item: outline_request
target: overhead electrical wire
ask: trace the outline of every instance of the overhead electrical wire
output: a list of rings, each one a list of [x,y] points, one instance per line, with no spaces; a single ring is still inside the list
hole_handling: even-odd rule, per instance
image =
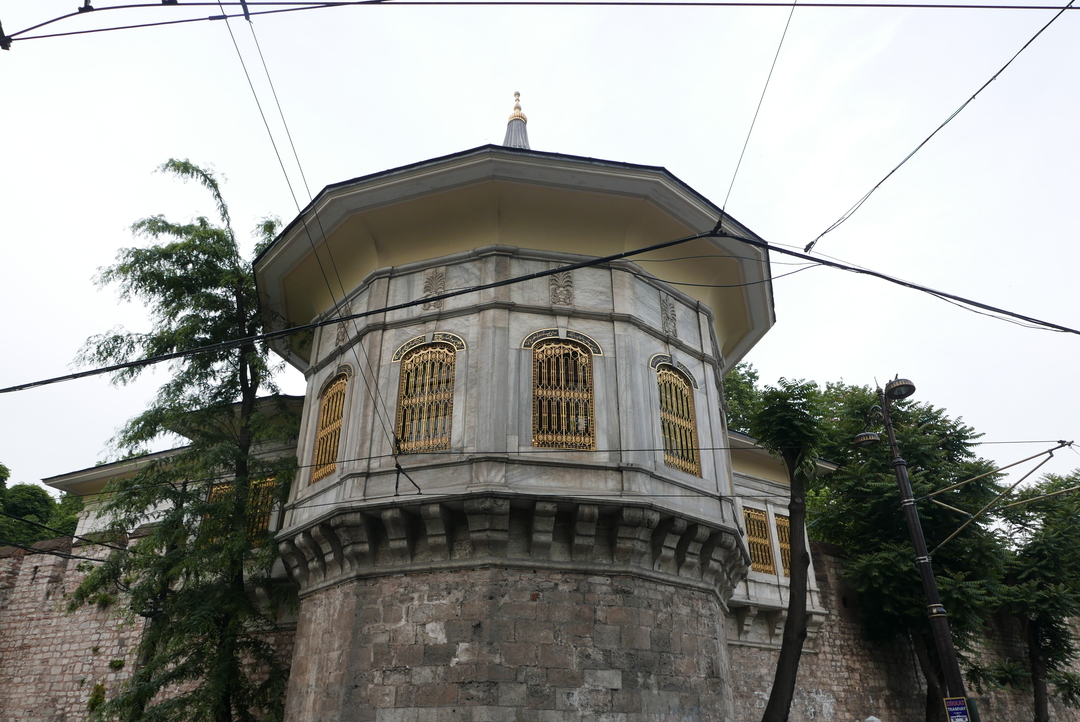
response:
[[[55,556],[61,558],[69,560],[74,559],[101,563],[104,560],[53,550],[39,549],[19,543],[0,540],[0,547],[13,547],[34,554]]]
[[[409,457],[421,460],[425,457],[434,455],[459,457],[458,462],[464,462],[474,457],[494,454],[505,454],[505,451],[472,451],[467,453],[463,451],[411,452]],[[665,451],[663,447],[638,447],[634,448],[614,448],[583,450],[573,450],[574,454],[657,453]],[[316,463],[304,464],[286,463],[281,466],[260,470],[259,476],[272,476],[278,472],[299,470],[316,467]],[[568,453],[566,449],[544,448],[532,448],[513,452],[517,456],[528,460],[529,456],[537,456]],[[367,463],[383,459],[393,459],[395,455],[387,453],[339,459],[338,464]],[[989,444],[1004,445],[1008,444],[1055,443],[1073,450],[1071,442],[1049,440],[1019,441],[975,442],[971,446]],[[226,481],[235,477],[230,472],[216,475],[184,479],[190,484],[214,483]],[[752,450],[744,446],[712,446],[708,447],[692,447],[699,452],[734,451]],[[997,473],[1047,453],[1041,452],[1036,455],[994,470],[987,474]],[[169,480],[141,484],[139,488],[150,488],[160,486],[175,486]],[[109,490],[80,495],[82,499],[111,495]],[[390,467],[379,470],[380,474],[393,473]],[[936,444],[909,444],[908,446],[932,446]],[[137,458],[122,460],[126,462],[138,462]]]
[[[768,88],[793,17],[796,4],[793,2],[775,53],[745,139],[726,194],[721,209],[720,216],[714,228],[714,232],[721,232],[724,217],[736,179],[742,163]]]
[[[129,550],[125,548],[116,546],[97,540],[65,532],[33,520],[22,518],[0,510],[0,516],[6,517],[12,519],[55,533],[61,536],[68,536],[83,541],[116,550],[128,552]]]
[[[310,247],[331,298],[338,305],[337,297],[315,245],[307,220],[303,213],[271,129],[236,38],[226,16],[226,26],[270,141],[276,158],[299,216]],[[351,349],[357,363],[357,369],[372,400],[384,432],[393,446],[396,437],[390,424],[387,411],[380,408],[380,402],[386,403],[378,393],[378,379],[375,379],[374,390],[355,346],[360,345],[370,368],[370,361],[366,348],[361,344],[352,344]],[[283,125],[285,130],[310,203],[312,199],[305,175],[267,66],[252,23],[245,5],[244,14],[246,18]],[[323,244],[338,281],[342,297],[340,308],[344,308],[347,296],[316,207],[312,207],[312,214],[320,229]],[[357,325],[352,321],[354,332]]]
[[[450,291],[362,312],[322,320],[270,332],[128,362],[0,388],[0,394],[7,393],[164,362],[200,353],[214,352],[249,343],[276,340],[331,324],[405,309],[431,302],[545,277],[572,270],[600,265],[706,238],[730,238],[752,246],[802,259],[817,264],[853,273],[865,275],[940,298],[1032,324],[1040,329],[1080,335],[1080,330],[1007,310],[903,280],[877,271],[806,254],[770,244],[762,240],[717,233],[703,232],[641,248],[478,285],[468,288]]]
[[[1052,24],[1073,6],[1074,0],[1070,0],[1068,4],[1058,9],[1057,13],[1028,40],[1015,54],[968,99],[948,117],[863,196],[850,208],[813,240],[804,247],[804,252],[810,252],[822,237],[839,227],[864,205],[872,194],[880,187],[935,136],[940,131],[967,107],[973,100],[995,80]]]
[[[246,6],[268,6],[276,8],[271,10],[253,10],[223,15],[141,23],[19,37],[30,32],[74,17],[87,17],[84,10],[59,16],[5,36],[0,28],[0,48],[9,49],[13,41],[52,38],[200,22],[293,12],[356,6],[448,6],[581,7],[702,8],[792,8],[797,2],[717,1],[708,2],[649,0],[388,0],[359,0],[355,2],[246,2]],[[943,3],[825,2],[798,2],[799,7],[825,9],[888,9],[1041,11],[1063,9],[1058,5],[1010,5]],[[174,3],[147,3],[89,8],[98,13],[114,10],[127,10],[151,8],[177,8],[215,6],[215,2],[180,2]],[[230,2],[223,4],[240,7],[242,3]]]

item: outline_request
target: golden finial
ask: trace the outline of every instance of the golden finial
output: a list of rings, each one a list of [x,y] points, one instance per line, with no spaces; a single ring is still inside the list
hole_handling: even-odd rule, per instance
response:
[[[514,95],[515,99],[514,110],[508,118],[508,122],[516,119],[520,119],[527,124],[527,118],[521,109],[520,98],[520,92],[515,91]]]

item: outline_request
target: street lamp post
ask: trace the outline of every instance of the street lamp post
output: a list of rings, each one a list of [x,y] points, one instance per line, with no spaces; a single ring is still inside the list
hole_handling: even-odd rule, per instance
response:
[[[891,464],[896,476],[901,498],[901,503],[916,556],[916,560],[928,605],[928,615],[939,659],[943,669],[948,698],[965,699],[972,722],[981,722],[975,700],[967,697],[945,609],[941,602],[929,555],[907,472],[907,464],[900,455],[893,426],[889,412],[889,402],[906,398],[914,393],[915,387],[911,380],[897,378],[887,383],[884,390],[878,389],[880,407],[891,451]],[[855,437],[855,445],[862,447],[870,446],[881,440],[876,433],[864,431]],[[964,718],[949,711],[949,720]]]

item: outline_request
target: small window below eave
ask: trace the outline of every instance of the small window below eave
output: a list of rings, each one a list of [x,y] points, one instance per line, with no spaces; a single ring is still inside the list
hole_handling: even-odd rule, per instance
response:
[[[751,559],[751,571],[774,575],[776,571],[769,529],[768,515],[765,511],[744,506],[744,513],[747,535],[747,541]]]
[[[790,526],[790,520],[788,516],[778,514],[774,516],[776,524],[777,537],[780,550],[781,562],[784,576],[790,577],[791,561]]]

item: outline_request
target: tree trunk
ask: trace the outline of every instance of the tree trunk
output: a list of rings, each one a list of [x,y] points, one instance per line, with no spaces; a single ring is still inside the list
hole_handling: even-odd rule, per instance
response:
[[[1040,639],[1040,626],[1037,620],[1027,620],[1025,624],[1027,641],[1030,671],[1033,690],[1034,722],[1049,722],[1048,712],[1047,666]]]
[[[806,620],[806,607],[809,561],[805,532],[806,505],[804,479],[797,466],[797,458],[792,454],[785,453],[784,457],[789,471],[791,490],[789,510],[790,571],[788,608],[775,675],[768,702],[761,722],[787,722],[796,682],[803,644],[807,635]]]
[[[940,671],[931,659],[926,642],[918,632],[911,632],[912,645],[926,684],[927,691],[926,695],[925,722],[947,722],[944,704],[944,685]]]

